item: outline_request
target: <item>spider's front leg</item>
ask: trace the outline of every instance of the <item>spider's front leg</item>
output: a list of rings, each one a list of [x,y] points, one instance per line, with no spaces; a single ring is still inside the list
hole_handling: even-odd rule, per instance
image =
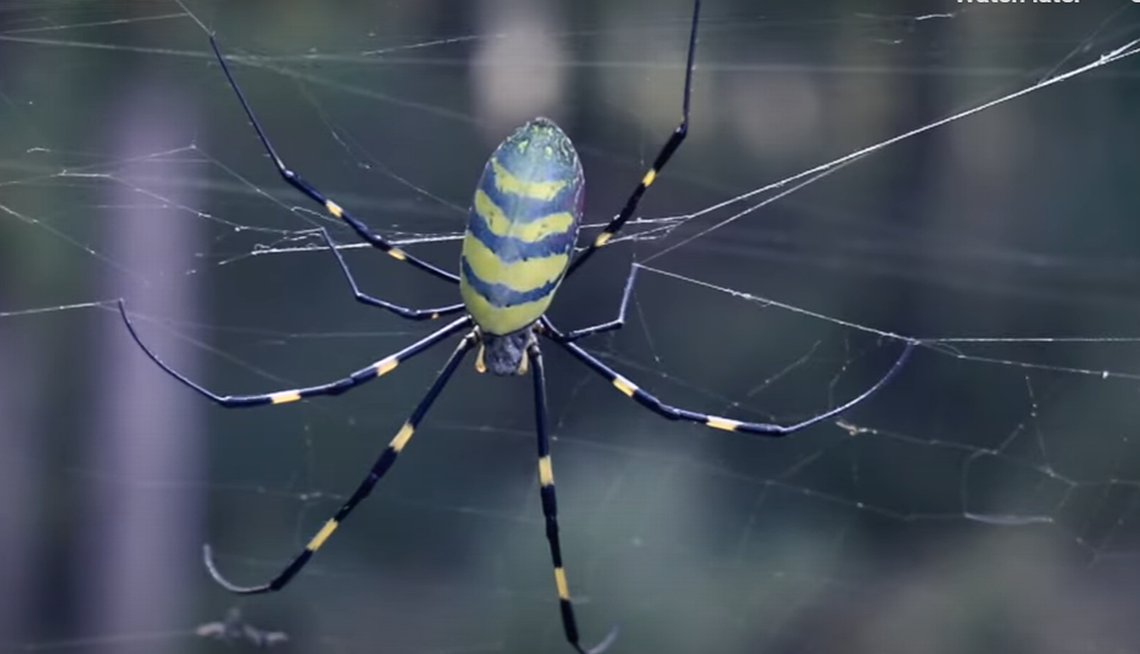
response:
[[[605,246],[633,215],[643,195],[654,182],[676,151],[684,141],[687,135],[690,116],[691,83],[695,59],[695,51],[700,10],[700,0],[695,0],[688,47],[683,96],[683,108],[681,121],[662,147],[651,166],[631,193],[622,209],[603,229],[583,252],[571,262],[567,276],[572,274],[601,247]]]
[[[456,275],[424,261],[408,253],[372,231],[340,205],[327,197],[284,163],[277,153],[232,74],[213,34],[210,34],[210,43],[216,58],[263,146],[284,181],[320,205],[331,215],[347,224],[366,242],[396,259],[407,263],[438,278],[457,284],[459,280]]]

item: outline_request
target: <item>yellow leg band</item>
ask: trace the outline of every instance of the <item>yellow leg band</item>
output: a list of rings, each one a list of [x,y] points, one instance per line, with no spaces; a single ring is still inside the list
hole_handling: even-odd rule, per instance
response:
[[[312,539],[305,548],[310,551],[315,551],[321,547],[328,538],[338,527],[338,522],[335,520],[329,520],[322,528]]]
[[[567,581],[564,570],[560,567],[555,567],[554,573],[558,595],[561,600],[569,600],[570,598]]]
[[[706,424],[710,427],[717,429],[728,431],[735,431],[741,423],[739,421],[713,416],[706,417]]]
[[[552,486],[554,482],[550,455],[545,455],[547,456],[540,457],[538,462],[539,476],[540,484],[544,487]]]
[[[295,391],[282,391],[284,392],[275,393],[270,396],[270,400],[272,404],[282,404],[297,401],[301,399],[301,395]]]
[[[405,423],[397,434],[390,443],[390,447],[397,453],[403,449],[414,433],[414,428],[410,423]]]

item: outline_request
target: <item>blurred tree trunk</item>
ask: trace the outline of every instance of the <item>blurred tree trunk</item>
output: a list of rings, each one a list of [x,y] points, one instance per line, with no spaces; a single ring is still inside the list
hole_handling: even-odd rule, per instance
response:
[[[186,610],[189,590],[200,574],[201,511],[199,491],[178,482],[202,478],[201,398],[166,376],[135,347],[122,324],[109,315],[94,350],[103,356],[93,366],[98,397],[91,422],[91,469],[107,473],[92,481],[88,502],[89,527],[81,535],[80,617],[84,632],[119,636],[98,650],[117,653],[154,651],[154,642],[132,642],[131,635],[190,628],[199,621]],[[106,225],[106,248],[120,265],[106,278],[103,296],[128,298],[130,308],[144,316],[182,320],[200,319],[196,276],[184,273],[195,267],[203,221],[178,206],[199,206],[203,202],[181,176],[194,167],[143,160],[115,172],[123,184],[108,185],[110,206],[119,208]],[[127,77],[135,82],[107,122],[118,136],[117,159],[127,160],[192,142],[193,136],[193,99],[159,69],[138,71]],[[157,322],[141,321],[149,344],[193,378],[199,375],[193,364],[197,351]],[[135,190],[135,179],[140,188],[170,201],[166,205]],[[177,650],[175,641],[159,645],[167,653]]]
[[[30,323],[16,319],[0,322],[0,642],[24,643],[32,634],[27,624],[36,602],[34,570],[39,569],[33,558],[41,513],[37,512],[37,473],[41,443],[32,436],[36,408],[32,391],[43,387],[38,380],[41,372],[36,349],[27,347],[32,339],[27,339],[24,328]]]

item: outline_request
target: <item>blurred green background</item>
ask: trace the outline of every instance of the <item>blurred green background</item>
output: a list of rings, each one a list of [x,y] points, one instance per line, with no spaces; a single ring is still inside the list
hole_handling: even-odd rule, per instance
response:
[[[896,334],[930,339],[891,386],[843,418],[777,442],[668,423],[636,406],[554,347],[546,349],[564,551],[584,642],[597,642],[615,622],[623,631],[612,652],[1123,652],[1140,642],[1138,366],[1140,58],[1125,59],[894,145],[706,234],[702,232],[774,195],[741,196],[802,171],[1089,63],[1139,37],[1140,7],[1106,0],[1067,5],[705,0],[689,139],[644,201],[630,239],[605,250],[560,291],[550,315],[565,328],[612,318],[630,261],[645,263],[625,330],[589,341],[590,350],[670,403],[743,419],[793,422],[846,400],[876,380],[900,349]],[[144,338],[168,363],[220,393],[262,392],[331,380],[400,348],[431,329],[355,303],[331,255],[301,231],[324,224],[343,245],[355,238],[278,180],[208,51],[207,36],[176,2],[0,0],[0,652],[211,652],[253,648],[199,637],[195,630],[239,606],[250,625],[290,635],[282,652],[570,652],[563,642],[538,501],[529,379],[496,379],[462,368],[384,483],[284,593],[238,601],[208,579],[199,549],[209,540],[224,572],[240,584],[263,581],[288,560],[353,488],[412,408],[451,349],[449,344],[348,395],[277,407],[226,412],[163,375],[130,341],[113,307],[124,296]],[[428,260],[453,269],[474,184],[490,151],[517,123],[550,115],[576,140],[587,173],[587,224],[614,215],[678,119],[689,6],[686,1],[187,2],[217,37],[285,161],[373,227]],[[363,247],[344,251],[365,292],[415,307],[452,303],[456,290]]]

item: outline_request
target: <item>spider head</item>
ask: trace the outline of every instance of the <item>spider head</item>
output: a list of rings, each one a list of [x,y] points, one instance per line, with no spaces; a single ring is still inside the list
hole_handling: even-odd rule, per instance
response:
[[[476,364],[477,371],[482,372],[490,371],[493,375],[508,376],[526,374],[528,370],[528,358],[527,349],[534,339],[532,329],[528,327],[506,335],[489,334],[485,332],[481,333],[481,344]]]

